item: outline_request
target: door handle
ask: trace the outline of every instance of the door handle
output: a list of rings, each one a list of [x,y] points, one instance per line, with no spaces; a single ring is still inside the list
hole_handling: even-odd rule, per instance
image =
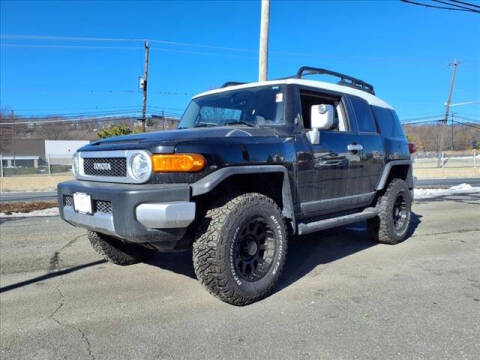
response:
[[[350,151],[359,151],[363,150],[363,146],[359,144],[348,144],[347,146],[347,150]]]

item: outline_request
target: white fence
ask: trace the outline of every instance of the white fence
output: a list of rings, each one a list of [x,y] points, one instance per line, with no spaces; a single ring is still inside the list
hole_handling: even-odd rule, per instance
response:
[[[480,154],[478,150],[472,150],[468,151],[448,151],[442,152],[439,163],[438,158],[438,153],[434,152],[421,152],[415,153],[413,157],[414,163],[414,168],[475,168],[480,167]]]
[[[66,173],[71,172],[72,162],[72,155],[60,155],[52,156],[48,155],[44,158],[37,156],[4,156],[0,153],[0,177],[18,176],[27,175],[44,175],[48,176],[53,174]]]

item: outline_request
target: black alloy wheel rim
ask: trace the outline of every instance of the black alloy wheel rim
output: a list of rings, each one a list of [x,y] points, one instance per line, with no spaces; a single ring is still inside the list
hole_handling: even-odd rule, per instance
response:
[[[409,210],[407,208],[407,202],[403,194],[399,194],[396,199],[393,208],[393,221],[394,227],[397,233],[402,232],[407,224],[408,220],[408,214]]]
[[[275,251],[275,243],[274,232],[263,217],[255,217],[245,222],[239,232],[234,249],[234,259],[235,269],[239,277],[246,281],[253,282],[260,280],[267,274],[273,262]]]

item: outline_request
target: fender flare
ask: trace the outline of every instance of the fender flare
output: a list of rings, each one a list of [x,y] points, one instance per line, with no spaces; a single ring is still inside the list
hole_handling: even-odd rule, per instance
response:
[[[293,201],[291,188],[287,169],[281,165],[249,165],[247,166],[238,166],[226,167],[218,170],[191,184],[192,196],[196,196],[208,193],[223,181],[233,175],[268,173],[283,173],[282,194],[282,202],[283,204],[282,215],[287,218],[295,221]]]
[[[413,188],[412,165],[412,161],[410,160],[394,160],[387,163],[386,163],[381,176],[377,184],[376,189],[376,190],[380,190],[384,189],[387,180],[391,170],[394,166],[404,165],[408,165],[409,167],[408,173],[407,176],[406,181],[409,187],[409,188]]]

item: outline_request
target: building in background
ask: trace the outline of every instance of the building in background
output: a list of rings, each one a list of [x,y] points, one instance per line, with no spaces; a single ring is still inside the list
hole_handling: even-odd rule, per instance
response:
[[[71,164],[71,160],[73,155],[77,149],[89,143],[89,140],[51,140],[29,139],[16,139],[13,141],[3,145],[0,154],[3,168],[20,168],[25,167],[36,168],[47,165],[49,163],[53,162],[60,165],[66,165]]]
[[[47,161],[55,161],[55,164],[62,165],[66,165],[71,164],[71,160],[74,153],[81,147],[88,144],[90,142],[87,140],[45,140],[45,156]]]

